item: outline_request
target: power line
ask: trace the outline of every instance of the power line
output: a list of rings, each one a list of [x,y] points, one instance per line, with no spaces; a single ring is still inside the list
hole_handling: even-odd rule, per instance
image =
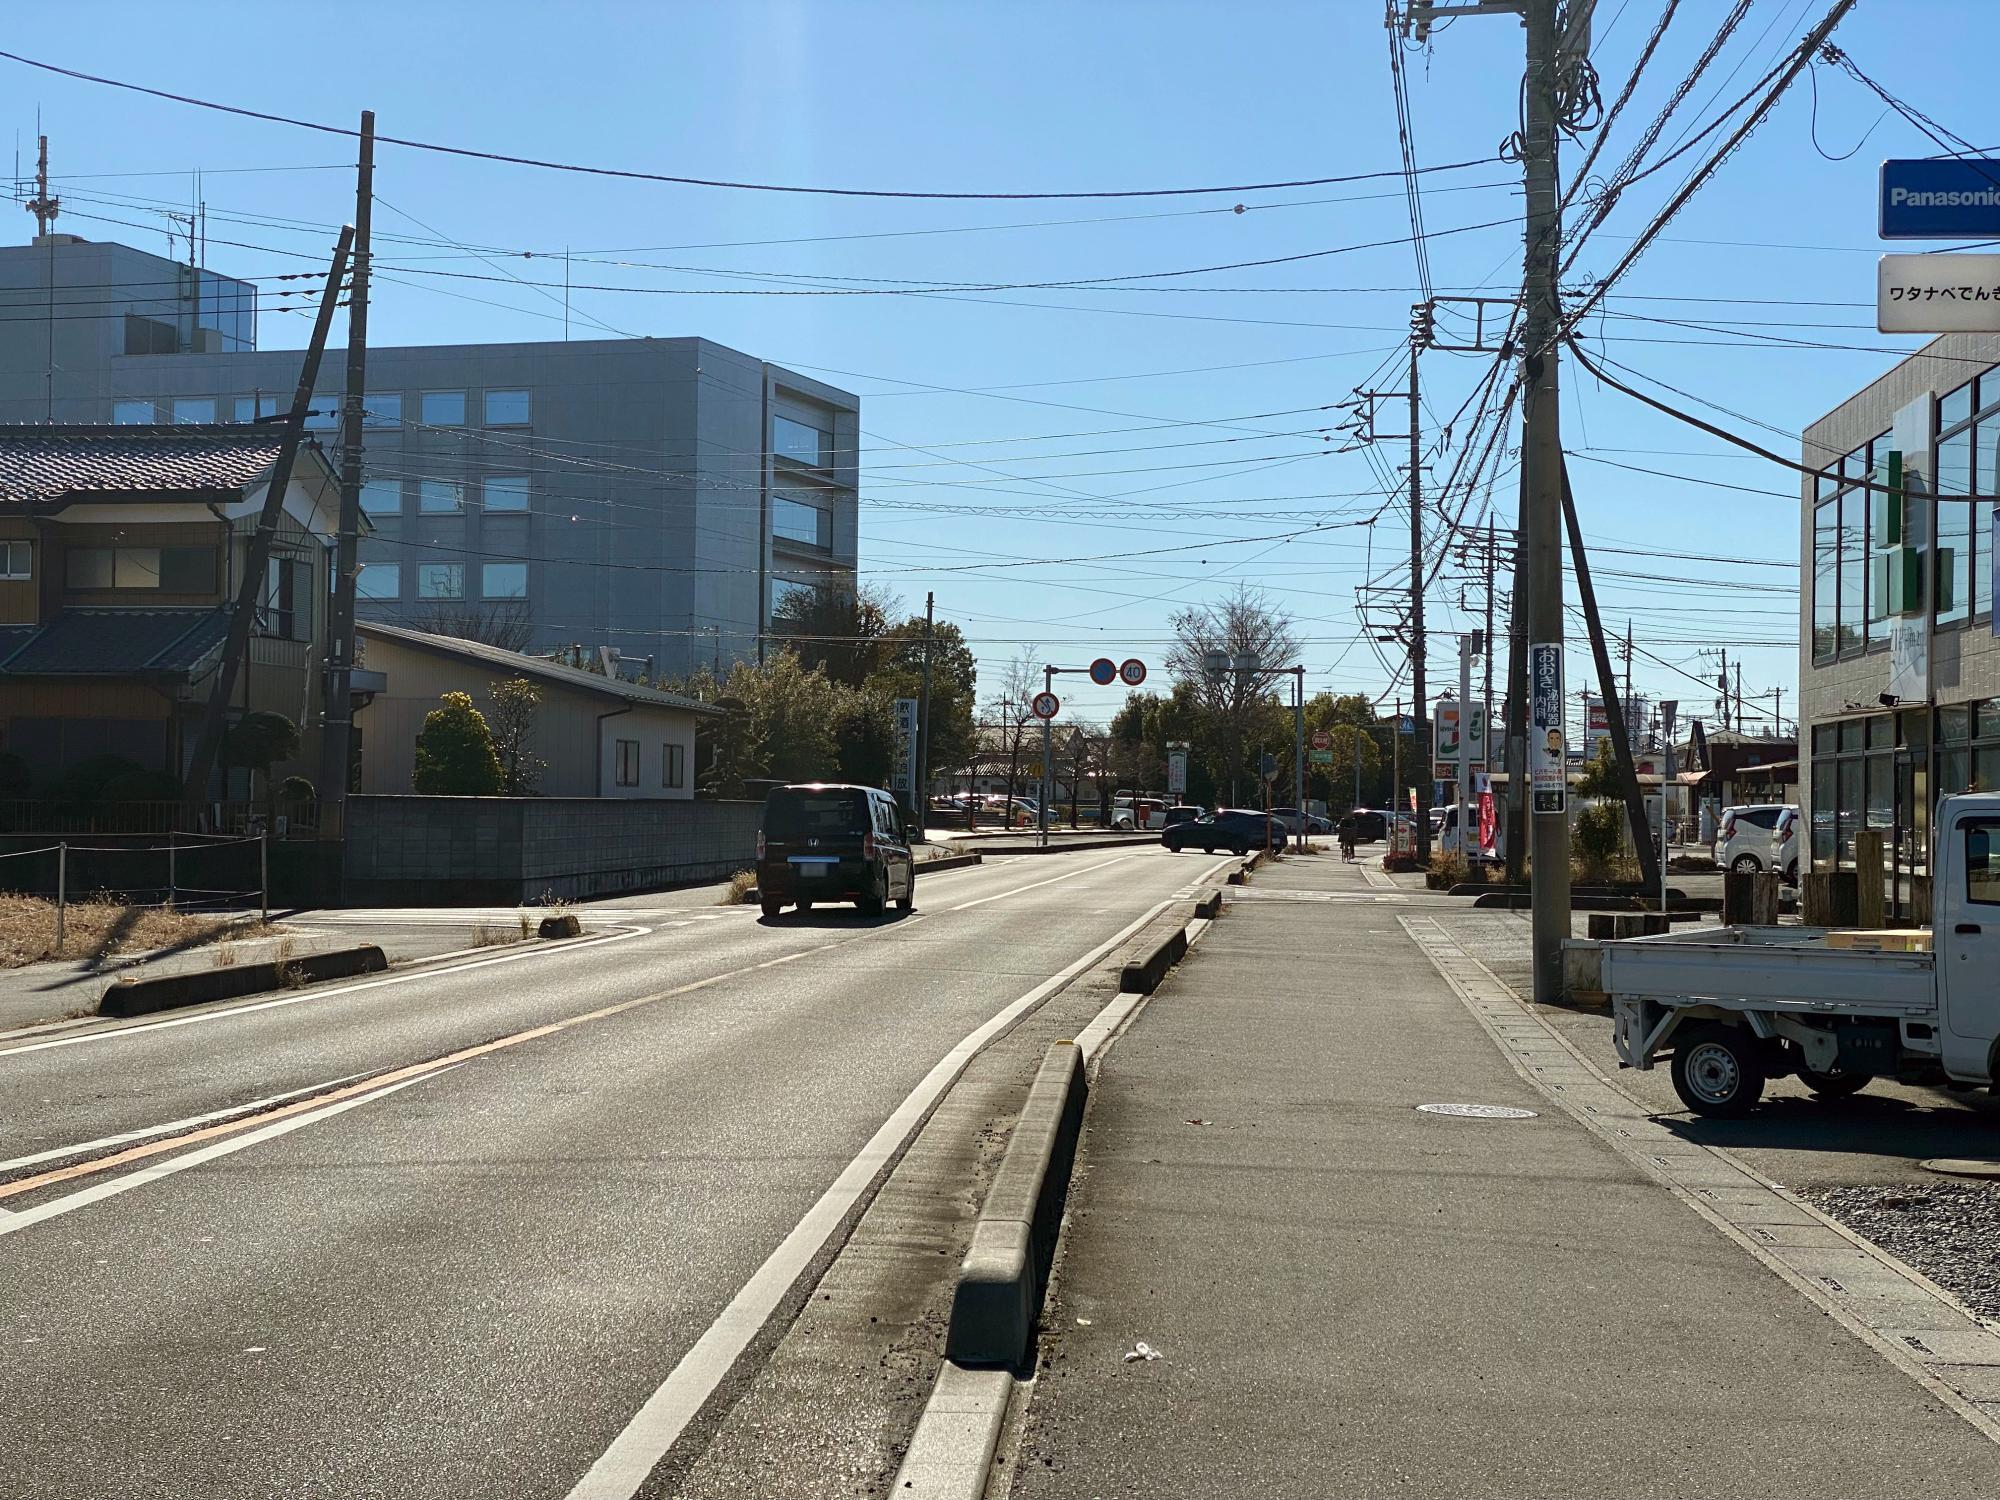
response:
[[[550,160],[380,134],[377,143],[465,158],[572,173],[695,187],[823,196],[909,200],[996,201],[1044,201],[1178,197],[1316,187],[1398,177],[1400,169],[1324,177],[1191,187],[1019,192],[908,190],[819,186],[707,178]],[[357,129],[297,118],[197,97],[64,67],[0,49],[0,58],[59,76],[217,112],[348,138],[358,138]],[[1490,159],[1473,159],[1425,169],[1438,172],[1490,165]]]

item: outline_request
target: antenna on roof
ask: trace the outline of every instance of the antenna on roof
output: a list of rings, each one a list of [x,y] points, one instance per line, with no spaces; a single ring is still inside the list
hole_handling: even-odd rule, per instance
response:
[[[38,164],[36,176],[36,195],[24,205],[27,211],[36,217],[38,226],[37,238],[48,235],[60,209],[60,198],[50,194],[48,182],[48,136],[38,135]]]

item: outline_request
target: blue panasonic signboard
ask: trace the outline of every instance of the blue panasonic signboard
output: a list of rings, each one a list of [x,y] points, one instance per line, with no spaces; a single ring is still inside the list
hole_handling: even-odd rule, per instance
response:
[[[2000,158],[1885,160],[1880,171],[1879,236],[1884,239],[2000,239]]]

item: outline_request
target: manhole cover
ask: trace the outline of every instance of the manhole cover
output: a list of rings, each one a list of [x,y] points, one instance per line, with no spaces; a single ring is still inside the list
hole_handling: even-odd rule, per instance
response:
[[[2000,1160],[1988,1159],[1960,1159],[1943,1158],[1925,1160],[1921,1164],[1925,1170],[1941,1175],[2000,1180]]]
[[[1483,1119],[1525,1119],[1537,1117],[1537,1112],[1519,1108],[1481,1104],[1453,1103],[1428,1103],[1415,1107],[1421,1112],[1456,1117]]]

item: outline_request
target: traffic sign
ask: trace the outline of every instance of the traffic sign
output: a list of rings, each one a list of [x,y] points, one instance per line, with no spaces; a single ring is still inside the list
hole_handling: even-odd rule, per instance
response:
[[[1045,691],[1035,694],[1031,702],[1031,713],[1037,718],[1044,720],[1053,720],[1060,708],[1059,698],[1051,692]]]
[[[1129,687],[1137,687],[1146,680],[1147,670],[1144,663],[1136,658],[1124,660],[1118,669],[1118,674],[1123,683]]]
[[[1325,751],[1330,750],[1332,742],[1330,731],[1323,729],[1318,729],[1312,732],[1311,741],[1311,748],[1317,751]]]
[[[1308,753],[1309,762],[1315,764],[1331,764],[1333,757],[1331,749],[1313,748]]]
[[[1879,173],[1879,237],[1886,239],[1986,239],[2000,237],[2000,159],[1885,159]]]
[[[1260,767],[1262,778],[1267,782],[1275,779],[1278,767],[1277,759],[1272,752],[1264,752],[1261,758]]]
[[[1113,683],[1119,674],[1117,664],[1107,657],[1101,657],[1093,661],[1088,670],[1091,681],[1100,686],[1107,686]]]

